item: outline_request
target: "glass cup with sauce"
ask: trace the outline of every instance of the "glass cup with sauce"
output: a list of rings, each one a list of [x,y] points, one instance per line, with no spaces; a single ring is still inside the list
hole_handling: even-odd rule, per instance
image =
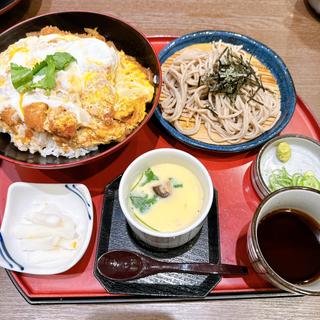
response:
[[[278,288],[294,293],[312,295],[320,295],[320,192],[316,190],[302,187],[291,187],[278,190],[272,193],[261,202],[254,215],[248,230],[247,241],[248,254],[255,271]]]

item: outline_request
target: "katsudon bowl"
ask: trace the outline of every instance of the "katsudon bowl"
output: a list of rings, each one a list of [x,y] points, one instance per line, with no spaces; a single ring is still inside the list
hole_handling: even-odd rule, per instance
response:
[[[106,144],[99,144],[96,150],[93,150],[86,154],[71,158],[64,156],[47,155],[43,156],[38,152],[23,151],[19,150],[11,140],[11,136],[7,133],[0,133],[0,158],[25,167],[40,169],[58,169],[72,167],[85,164],[109,155],[122,147],[132,139],[151,117],[158,103],[160,93],[161,79],[160,65],[156,54],[151,45],[143,34],[127,23],[119,19],[112,16],[91,12],[71,11],[73,12],[63,12],[53,13],[35,17],[17,24],[0,35],[0,52],[7,50],[8,46],[13,44],[25,37],[27,33],[38,32],[45,27],[54,26],[61,30],[75,34],[83,34],[86,27],[92,30],[97,30],[100,35],[118,52],[122,51],[127,55],[133,57],[148,73],[148,81],[153,86],[154,90],[145,106],[145,117],[139,121],[133,129],[131,128],[126,135],[114,142],[112,141]]]

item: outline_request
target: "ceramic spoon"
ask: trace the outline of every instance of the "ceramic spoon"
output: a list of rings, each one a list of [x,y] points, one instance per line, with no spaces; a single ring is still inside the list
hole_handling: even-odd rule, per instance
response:
[[[196,274],[234,275],[243,275],[247,274],[247,267],[243,266],[223,264],[201,263],[169,263],[156,260],[136,252],[115,250],[105,253],[98,258],[97,268],[100,274],[109,279],[119,281],[126,281],[144,277],[158,273],[169,272],[187,273]]]

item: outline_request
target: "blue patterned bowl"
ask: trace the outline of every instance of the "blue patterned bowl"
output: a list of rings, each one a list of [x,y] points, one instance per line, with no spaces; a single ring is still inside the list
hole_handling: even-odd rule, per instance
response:
[[[154,114],[164,128],[174,137],[180,141],[190,146],[204,150],[222,152],[242,152],[256,147],[263,144],[281,132],[289,122],[294,113],[296,102],[296,94],[292,78],[286,66],[280,57],[272,50],[263,44],[253,39],[243,35],[231,32],[222,31],[207,30],[187,34],[171,42],[160,52],[159,57],[161,65],[171,56],[176,52],[188,46],[195,44],[223,40],[221,41],[235,45],[242,45],[244,50],[253,55],[269,69],[276,80],[280,91],[281,99],[281,115],[276,124],[269,130],[252,140],[234,145],[218,145],[202,142],[189,137],[181,133],[177,130],[168,122],[162,118],[159,105]]]

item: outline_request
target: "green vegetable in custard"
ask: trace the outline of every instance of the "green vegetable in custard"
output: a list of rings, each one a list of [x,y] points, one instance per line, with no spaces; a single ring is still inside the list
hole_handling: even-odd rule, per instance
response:
[[[296,186],[301,186],[316,189],[320,191],[320,182],[317,178],[312,171],[308,171],[302,174],[300,173],[295,173],[291,176],[284,167],[280,169],[273,170],[269,178],[269,187],[270,191],[274,191],[285,187]]]
[[[143,173],[142,173],[135,184],[131,187],[131,191],[133,191],[138,185],[142,179],[144,175]]]
[[[149,167],[145,172],[144,170],[144,174],[142,182],[140,185],[141,186],[143,186],[152,181],[154,181],[159,180],[159,179]]]
[[[169,179],[172,184],[173,188],[182,188],[183,186],[183,184],[179,182],[174,178],[169,178]]]
[[[155,231],[161,231],[151,226],[147,223],[140,217],[136,214],[133,215],[136,217],[137,221],[138,220],[143,224],[149,228]]]
[[[280,142],[277,147],[276,152],[277,157],[280,161],[285,163],[286,162],[290,159],[291,155],[291,149],[290,145],[286,142]]]
[[[136,208],[142,213],[143,213],[146,211],[153,205],[157,202],[157,197],[155,194],[153,197],[149,198],[147,194],[142,195],[138,195],[130,194],[130,198],[132,205]]]
[[[10,64],[11,78],[12,83],[15,89],[21,93],[24,93],[32,90],[36,88],[42,88],[40,89],[50,90],[54,88],[56,84],[55,79],[57,71],[63,70],[72,62],[77,60],[73,56],[68,53],[64,52],[57,52],[52,55],[47,55],[45,59],[35,65],[32,69],[28,68],[12,63]],[[34,76],[43,76],[43,78],[36,82],[34,82]]]

